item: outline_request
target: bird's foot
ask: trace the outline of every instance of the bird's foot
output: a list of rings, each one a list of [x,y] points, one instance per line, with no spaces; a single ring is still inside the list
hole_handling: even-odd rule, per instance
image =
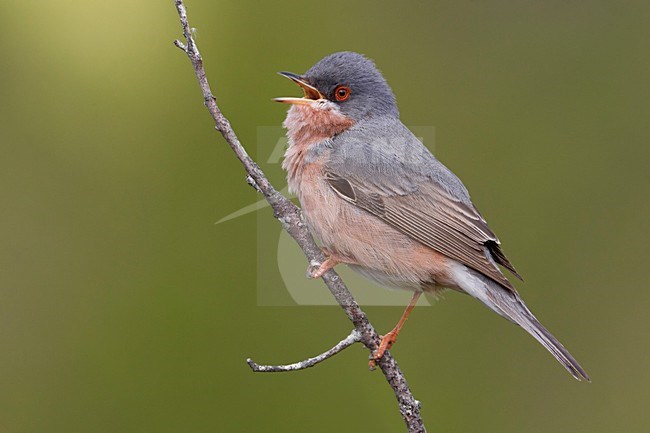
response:
[[[369,362],[369,366],[371,370],[375,369],[378,361],[382,358],[387,350],[389,350],[396,341],[399,331],[394,329],[385,335],[381,336],[381,340],[378,348],[372,354],[371,358]]]
[[[306,274],[308,278],[313,279],[320,278],[328,271],[334,267],[341,262],[337,257],[328,250],[324,248],[323,251],[327,257],[325,261],[321,263],[316,262],[312,262],[308,268]]]

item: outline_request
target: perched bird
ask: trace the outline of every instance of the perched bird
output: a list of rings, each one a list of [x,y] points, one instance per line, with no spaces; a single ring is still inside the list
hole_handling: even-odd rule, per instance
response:
[[[435,158],[401,121],[393,92],[373,62],[359,53],[339,52],[323,58],[303,75],[280,72],[302,88],[304,97],[276,97],[276,101],[292,105],[284,122],[289,141],[283,163],[290,191],[297,194],[310,230],[320,241],[327,259],[309,273],[312,278],[320,277],[338,263],[344,263],[364,276],[386,286],[412,290],[414,295],[396,327],[383,337],[380,346],[372,355],[376,362],[394,342],[401,328],[422,293],[436,294],[446,288],[469,294],[503,317],[519,325],[535,338],[577,379],[589,379],[588,375],[561,343],[536,319],[498,266],[502,266],[521,278],[500,247],[500,242],[471,201],[467,189],[451,171]]]

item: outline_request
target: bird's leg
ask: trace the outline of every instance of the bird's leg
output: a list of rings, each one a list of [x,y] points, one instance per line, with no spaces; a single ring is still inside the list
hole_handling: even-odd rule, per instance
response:
[[[307,274],[308,278],[316,279],[321,277],[328,271],[340,263],[349,263],[349,261],[343,259],[337,255],[326,248],[322,248],[323,253],[326,255],[327,259],[320,264],[315,263],[307,269]]]
[[[309,278],[315,279],[320,277],[335,266],[340,263],[337,259],[332,256],[330,256],[314,270],[312,267],[309,268],[307,273]]]
[[[409,304],[406,308],[396,326],[389,332],[385,335],[381,337],[381,341],[379,346],[376,351],[372,355],[372,357],[369,363],[370,368],[374,369],[378,360],[382,358],[386,350],[390,349],[397,339],[397,337],[401,329],[417,302],[423,291],[416,291],[413,296]]]

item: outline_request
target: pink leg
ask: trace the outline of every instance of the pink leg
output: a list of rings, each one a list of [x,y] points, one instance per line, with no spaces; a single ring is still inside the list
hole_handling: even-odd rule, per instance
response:
[[[349,259],[344,258],[331,251],[327,248],[323,246],[322,251],[326,257],[325,261],[317,267],[313,265],[308,268],[306,273],[308,278],[312,278],[313,279],[322,277],[326,272],[333,268],[337,265],[341,263],[355,263]]]
[[[397,339],[397,337],[401,329],[417,302],[422,293],[421,291],[416,291],[413,296],[409,304],[402,315],[396,326],[388,333],[382,337],[379,347],[373,354],[373,359],[370,360],[370,368],[373,369],[376,365],[377,361],[382,358],[386,350],[390,349]]]
[[[314,279],[322,277],[325,273],[334,267],[341,262],[334,256],[329,256],[317,269],[313,270],[310,268],[307,273],[309,277]]]

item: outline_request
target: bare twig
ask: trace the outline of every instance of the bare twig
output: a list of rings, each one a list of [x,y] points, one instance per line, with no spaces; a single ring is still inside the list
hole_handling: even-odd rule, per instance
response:
[[[270,365],[260,365],[254,362],[252,359],[248,358],[247,362],[253,371],[258,372],[285,372],[305,369],[312,367],[321,362],[333,356],[361,340],[361,335],[357,329],[354,329],[350,334],[331,349],[321,354],[311,358],[291,364],[274,366]]]
[[[244,167],[251,184],[255,184],[274,210],[274,215],[301,248],[309,262],[323,262],[325,257],[314,241],[303,221],[300,209],[276,190],[270,183],[256,163],[252,160],[238,139],[228,120],[224,117],[218,106],[208,83],[201,56],[192,35],[187,16],[186,9],[182,0],[174,0],[180,19],[185,43],[178,40],[174,41],[175,45],[186,53],[192,65],[203,96],[204,102],[215,122],[215,127],[222,135]],[[420,404],[413,396],[401,370],[390,353],[386,352],[383,358],[377,363],[395,394],[398,402],[399,410],[407,426],[408,432],[426,432],[420,413]],[[328,288],[354,325],[360,341],[371,351],[375,350],[379,343],[379,336],[335,270],[329,270],[322,277]]]

